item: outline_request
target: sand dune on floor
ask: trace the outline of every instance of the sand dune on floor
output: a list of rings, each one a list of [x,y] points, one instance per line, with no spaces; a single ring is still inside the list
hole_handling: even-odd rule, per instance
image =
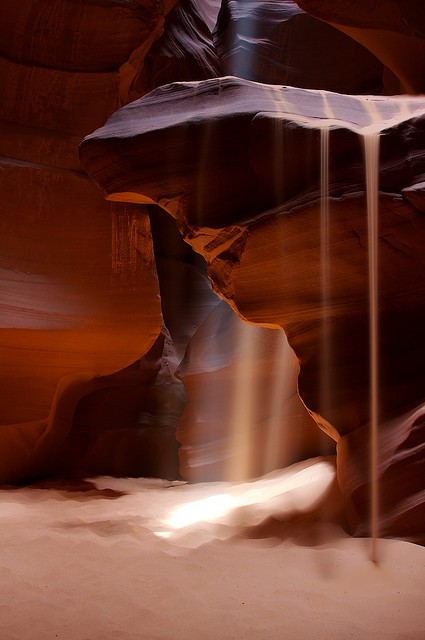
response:
[[[263,514],[254,526],[251,518],[256,509],[251,500],[248,516],[225,517],[214,529],[212,519],[199,518],[187,537],[160,537],[155,531],[177,507],[223,494],[224,483],[167,487],[161,480],[99,477],[83,483],[58,481],[21,488],[0,490],[0,568],[0,620],[2,640],[36,640],[47,639],[74,640],[237,640],[372,639],[422,640],[425,635],[425,548],[405,542],[385,539],[379,542],[380,565],[368,561],[368,540],[350,538],[338,526],[311,519],[288,521],[282,510],[282,494],[292,490],[286,485],[277,504],[275,494],[270,500],[270,510],[262,504]],[[196,527],[199,534],[199,545],[186,544],[195,537]],[[280,512],[272,514],[278,503]]]

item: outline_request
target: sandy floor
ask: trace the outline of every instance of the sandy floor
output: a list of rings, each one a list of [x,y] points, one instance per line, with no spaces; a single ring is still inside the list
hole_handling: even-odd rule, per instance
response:
[[[274,489],[266,499],[261,498],[264,487],[249,485],[249,492],[220,484],[166,487],[158,480],[101,478],[76,485],[63,482],[0,491],[1,544],[0,549],[0,640],[134,640],[227,639],[284,640],[361,638],[367,640],[423,640],[425,636],[425,548],[399,541],[386,540],[379,543],[380,563],[377,567],[368,560],[368,540],[348,538],[338,527],[321,523],[293,527],[267,519],[277,510],[281,520],[289,502],[281,499]],[[296,496],[284,477],[282,495]],[[236,495],[244,495],[242,507],[234,502]],[[215,512],[214,517],[202,514],[203,507]],[[195,501],[195,511],[187,506]]]

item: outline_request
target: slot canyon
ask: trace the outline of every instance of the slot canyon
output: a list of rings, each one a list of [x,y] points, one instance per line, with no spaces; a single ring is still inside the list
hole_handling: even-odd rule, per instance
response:
[[[425,6],[421,0],[85,0],[1,0],[0,5],[0,407],[1,625],[4,640],[77,640],[284,639],[336,638],[422,640],[425,627],[425,336]]]

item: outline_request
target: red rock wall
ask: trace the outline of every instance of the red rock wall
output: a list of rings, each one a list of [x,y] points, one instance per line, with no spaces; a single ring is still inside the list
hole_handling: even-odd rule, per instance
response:
[[[137,73],[143,54],[162,32],[165,15],[174,2],[124,2],[76,3],[68,0],[36,2],[25,0],[19,3],[6,1],[0,6],[0,82],[2,89],[0,108],[0,229],[1,380],[0,417],[2,444],[0,458],[0,481],[10,481],[39,473],[48,466],[49,454],[39,445],[37,454],[33,446],[41,434],[51,433],[63,438],[71,427],[74,408],[90,379],[117,371],[137,360],[151,347],[162,327],[148,215],[144,207],[107,203],[87,178],[78,160],[79,139],[100,125],[126,100],[126,82],[130,69]],[[67,386],[74,388],[66,416],[56,415]]]
[[[332,25],[369,50],[384,64],[387,71],[386,78],[388,93],[423,93],[425,89],[424,65],[425,61],[425,47],[424,10],[422,0],[381,0],[374,2],[363,0],[356,2],[355,11],[350,0],[342,0],[337,3],[326,0],[297,0],[297,4],[308,13]]]

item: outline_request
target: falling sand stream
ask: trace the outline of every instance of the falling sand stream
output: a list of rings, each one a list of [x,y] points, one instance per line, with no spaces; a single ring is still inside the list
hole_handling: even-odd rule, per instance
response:
[[[302,101],[297,107],[292,103],[287,102],[281,88],[274,87],[272,93],[276,109],[274,116],[281,123],[275,127],[276,135],[283,135],[284,122],[296,122],[304,126],[318,129],[320,133],[320,275],[322,319],[321,343],[319,347],[321,360],[320,392],[320,412],[324,417],[331,407],[332,373],[331,369],[332,337],[329,323],[331,314],[330,268],[332,260],[330,234],[329,185],[329,140],[331,129],[346,128],[358,134],[363,143],[365,167],[368,265],[369,328],[369,369],[370,493],[370,532],[371,542],[369,555],[371,562],[378,563],[379,513],[379,309],[378,255],[379,235],[378,227],[379,215],[378,187],[379,183],[379,159],[380,137],[382,132],[408,119],[425,113],[424,101],[421,97],[399,96],[393,98],[358,96],[351,98],[358,103],[358,111],[354,108],[349,114],[350,118],[340,119],[333,109],[333,95],[327,92],[321,92],[323,117],[312,118],[303,114]],[[277,158],[280,172],[284,173],[284,163],[282,142],[278,141],[274,144],[278,151]],[[273,448],[271,441],[268,445]]]
[[[370,381],[369,397],[370,415],[370,531],[371,539],[370,558],[374,563],[378,562],[377,540],[379,536],[379,403],[379,379],[378,372],[379,358],[378,341],[379,337],[378,280],[378,213],[379,151],[380,133],[376,131],[362,135],[365,159],[368,244],[369,343]],[[320,349],[321,359],[320,400],[320,410],[323,415],[330,408],[330,391],[332,382],[330,365],[332,344],[328,321],[329,307],[331,303],[330,290],[330,241],[329,194],[329,127],[323,125],[320,131],[320,254],[321,276],[322,334]]]
[[[329,325],[327,317],[330,301],[330,276],[329,271],[330,263],[329,246],[330,242],[329,229],[329,127],[323,126],[320,131],[320,275],[322,318],[322,333],[320,349],[321,363],[320,392],[320,411],[323,416],[329,407],[330,403],[330,388],[331,390],[330,369],[331,350]]]
[[[371,492],[370,496],[371,546],[371,561],[378,562],[377,540],[379,535],[379,494],[378,490],[379,462],[379,445],[378,441],[379,419],[379,384],[378,365],[379,361],[378,338],[378,322],[379,318],[378,299],[378,197],[379,149],[380,134],[375,132],[363,136],[365,155],[368,227],[368,260],[369,282],[369,326],[370,382],[370,479]]]

